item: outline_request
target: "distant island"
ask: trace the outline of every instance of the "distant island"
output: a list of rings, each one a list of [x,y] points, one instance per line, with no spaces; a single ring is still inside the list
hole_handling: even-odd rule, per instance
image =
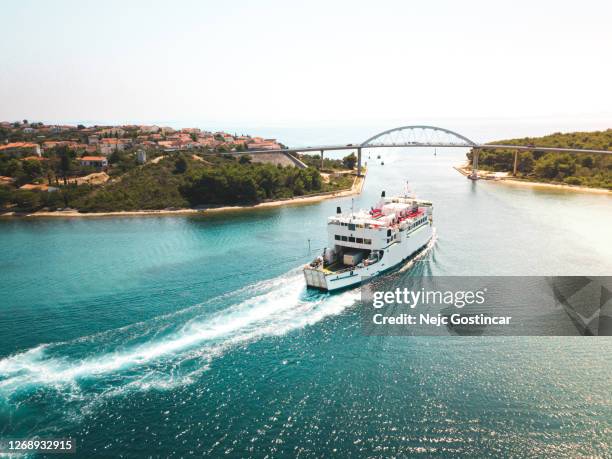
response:
[[[50,125],[25,120],[17,122],[0,122],[0,214],[13,214],[72,210],[84,213],[183,209],[233,205],[252,205],[265,202],[351,190],[357,179],[353,171],[356,159],[352,153],[341,160],[322,159],[309,155],[290,155],[286,153],[260,153],[249,155],[249,151],[277,150],[285,146],[276,140],[221,132],[210,132],[195,128],[176,129],[147,125],[91,126]]]
[[[523,151],[518,153],[516,178],[524,181],[608,189],[612,191],[612,155],[600,154],[580,154],[558,153],[539,151],[535,147],[533,151]],[[604,131],[564,133],[556,133],[541,137],[529,137],[491,142],[493,144],[528,146],[579,148],[603,150],[612,150],[612,128]],[[479,169],[511,175],[514,171],[515,150],[508,149],[491,151],[483,150],[479,152]],[[473,150],[467,154],[468,161],[472,160]]]

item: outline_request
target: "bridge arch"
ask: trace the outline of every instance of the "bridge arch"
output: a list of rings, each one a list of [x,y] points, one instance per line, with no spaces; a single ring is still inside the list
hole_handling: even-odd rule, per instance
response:
[[[479,144],[458,133],[441,127],[421,125],[406,126],[398,127],[384,131],[368,139],[359,145],[364,148],[379,146],[442,146],[473,147]]]

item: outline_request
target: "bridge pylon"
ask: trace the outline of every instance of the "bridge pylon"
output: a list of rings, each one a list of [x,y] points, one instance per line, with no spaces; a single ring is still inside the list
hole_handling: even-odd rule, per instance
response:
[[[472,172],[469,176],[470,179],[474,180],[478,180],[478,163],[479,149],[475,148],[473,148],[472,168]]]

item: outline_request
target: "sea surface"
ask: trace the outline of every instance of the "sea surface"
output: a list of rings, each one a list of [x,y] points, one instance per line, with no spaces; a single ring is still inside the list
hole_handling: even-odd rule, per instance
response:
[[[592,337],[366,337],[361,331],[358,289],[332,295],[306,291],[299,265],[311,260],[326,244],[326,217],[340,207],[370,208],[384,189],[389,194],[402,191],[406,179],[421,198],[434,201],[437,239],[433,249],[411,269],[409,275],[611,275],[612,267],[612,197],[469,181],[451,167],[463,161],[466,150],[411,149],[365,153],[368,170],[363,195],[313,204],[193,217],[62,219],[0,219],[0,437],[75,438],[79,457],[139,456],[177,457],[209,455],[231,457],[427,456],[612,456],[612,339]],[[374,159],[381,152],[385,165]]]

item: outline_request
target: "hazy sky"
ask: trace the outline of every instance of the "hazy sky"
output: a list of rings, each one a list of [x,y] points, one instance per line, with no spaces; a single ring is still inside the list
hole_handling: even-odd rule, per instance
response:
[[[413,122],[444,119],[530,118],[545,117],[596,119],[612,127],[612,2],[607,1],[469,1],[306,1],[188,1],[146,2],[26,1],[3,1],[0,16],[0,120],[145,122],[158,121],[268,125],[366,124],[398,121]]]

